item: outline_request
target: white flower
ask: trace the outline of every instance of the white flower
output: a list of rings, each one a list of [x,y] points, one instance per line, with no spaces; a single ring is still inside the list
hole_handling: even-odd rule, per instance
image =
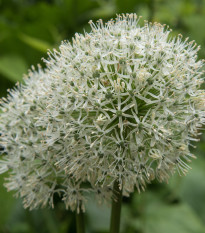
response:
[[[49,59],[45,60],[47,68],[30,71],[24,84],[11,91],[7,99],[2,99],[0,125],[1,136],[0,143],[4,148],[4,155],[0,163],[0,173],[9,170],[10,175],[5,186],[10,190],[15,190],[24,200],[24,207],[35,208],[49,204],[53,206],[53,197],[55,193],[59,194],[67,207],[73,210],[82,208],[86,199],[86,193],[93,192],[100,198],[108,200],[111,198],[110,191],[114,181],[117,179],[123,189],[123,195],[129,195],[137,187],[138,191],[145,190],[146,184],[156,178],[160,181],[167,181],[171,174],[178,170],[180,174],[185,174],[190,167],[186,164],[193,156],[188,149],[192,141],[198,141],[199,129],[205,124],[205,90],[200,90],[203,61],[197,60],[197,52],[199,48],[192,42],[182,41],[181,36],[170,39],[170,30],[157,23],[152,24],[146,23],[142,28],[138,24],[139,18],[134,14],[121,15],[105,24],[101,20],[96,24],[90,22],[92,31],[84,35],[76,33],[72,43],[64,40],[59,49],[49,53]]]

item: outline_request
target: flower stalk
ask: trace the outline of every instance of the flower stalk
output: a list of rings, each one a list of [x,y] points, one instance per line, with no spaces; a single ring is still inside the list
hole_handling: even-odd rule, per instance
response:
[[[76,227],[77,233],[85,233],[85,227],[84,218],[84,214],[81,210],[78,214],[78,212],[76,212]]]
[[[110,233],[119,233],[120,231],[120,217],[121,213],[122,195],[122,187],[120,190],[119,186],[119,182],[117,181],[115,181],[113,188],[113,194],[112,207],[111,216],[110,229]]]

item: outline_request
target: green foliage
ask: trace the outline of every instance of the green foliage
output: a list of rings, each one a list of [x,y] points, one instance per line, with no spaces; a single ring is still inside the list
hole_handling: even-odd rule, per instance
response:
[[[2,225],[3,226],[6,222],[9,216],[12,212],[13,207],[15,200],[12,195],[12,193],[8,193],[4,187],[3,186],[3,179],[6,178],[2,175],[1,177],[0,175],[0,186],[1,184],[0,191],[0,201],[1,205],[0,212],[0,230]]]
[[[176,204],[168,202],[163,196],[162,193],[153,191],[154,192],[149,192],[145,193],[142,197],[134,197],[137,199],[137,203],[132,205],[141,209],[141,212],[136,216],[132,216],[126,221],[129,223],[129,227],[133,230],[137,230],[141,232],[148,233],[157,233],[161,232],[172,233],[172,232],[179,233],[193,233],[191,232],[204,233],[204,226],[201,221],[196,215],[193,211],[186,203],[180,202]],[[129,212],[129,209],[125,210]]]
[[[26,73],[28,68],[26,62],[21,56],[13,54],[7,54],[9,55],[5,55],[1,57],[0,58],[0,73],[5,76],[10,80],[16,82],[21,80],[22,78],[22,74]]]
[[[99,18],[106,20],[113,17],[118,13],[134,12],[146,19],[168,24],[177,33],[181,33],[200,44],[202,48],[199,53],[200,58],[205,58],[205,0],[145,0],[75,0],[49,0],[45,1],[31,0],[0,0],[0,78],[1,84],[0,95],[5,97],[7,88],[12,87],[16,81],[21,81],[24,73],[33,64],[42,63],[41,57],[46,57],[46,50],[59,46],[61,40],[70,39],[77,32],[90,31],[87,22],[91,19],[95,20]],[[144,194],[135,193],[129,198],[124,200],[122,215],[122,232],[131,233],[137,232],[144,233],[205,233],[205,160],[203,156],[205,151],[205,137],[203,136],[194,153],[200,157],[192,163],[193,170],[185,177],[174,176],[169,184],[152,184]],[[31,212],[22,208],[21,200],[14,199],[11,193],[7,193],[3,185],[3,179],[1,175],[0,182],[0,233],[41,233],[48,232],[55,233],[75,232],[75,222],[74,215],[70,212],[65,210],[57,198],[56,201],[58,207],[54,210],[37,210]],[[110,208],[104,206],[99,208],[92,199],[87,206],[86,220],[87,224],[87,232],[98,233],[107,233],[109,226]]]

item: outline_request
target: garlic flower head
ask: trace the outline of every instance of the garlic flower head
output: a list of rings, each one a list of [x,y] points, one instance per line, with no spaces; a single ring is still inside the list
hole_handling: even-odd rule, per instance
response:
[[[53,197],[55,193],[60,195],[67,208],[74,210],[84,207],[87,193],[93,192],[99,200],[110,200],[113,182],[117,179],[123,191],[123,195],[129,195],[136,187],[138,191],[145,190],[145,186],[153,180],[168,181],[169,177],[177,170],[180,174],[185,174],[189,168],[187,164],[193,156],[188,149],[192,141],[198,141],[199,129],[205,124],[205,92],[200,87],[203,81],[202,73],[203,60],[197,60],[197,53],[199,49],[194,42],[183,41],[181,36],[171,38],[169,29],[163,25],[144,22],[144,26],[140,27],[138,23],[139,19],[134,13],[125,15],[118,15],[116,19],[103,24],[101,19],[96,24],[89,22],[92,29],[90,33],[76,34],[71,43],[67,41],[63,41],[59,49],[48,53],[49,57],[46,61],[46,69],[31,70],[23,85],[19,85],[9,93],[7,99],[2,99],[0,123],[0,143],[4,148],[0,162],[0,173],[9,172],[9,176],[6,180],[6,187],[10,190],[15,190],[19,196],[23,198],[24,206],[31,209],[47,205],[54,206]]]

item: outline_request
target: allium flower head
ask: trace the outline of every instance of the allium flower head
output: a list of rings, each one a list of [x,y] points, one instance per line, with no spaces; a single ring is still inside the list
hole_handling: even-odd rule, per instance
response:
[[[138,23],[139,18],[134,14],[121,15],[105,24],[100,19],[96,24],[89,22],[92,29],[90,33],[76,34],[71,43],[67,41],[63,41],[59,49],[49,53],[49,59],[45,61],[47,68],[30,71],[25,83],[10,92],[8,98],[2,101],[0,124],[1,139],[0,143],[4,148],[3,155],[0,165],[0,173],[9,171],[6,186],[9,190],[14,190],[23,198],[24,206],[34,208],[48,204],[53,205],[53,196],[56,192],[61,196],[67,208],[76,209],[85,201],[87,192],[93,192],[102,200],[110,200],[110,189],[117,179],[125,195],[129,195],[137,187],[138,191],[145,189],[146,184],[153,180],[166,181],[176,170],[181,174],[185,174],[189,168],[187,164],[193,156],[188,149],[192,141],[198,141],[199,129],[205,124],[205,91],[200,89],[203,79],[201,78],[203,61],[197,60],[197,52],[199,48],[194,42],[183,41],[181,36],[170,38],[170,30],[166,27],[157,23],[146,23],[141,28]]]

